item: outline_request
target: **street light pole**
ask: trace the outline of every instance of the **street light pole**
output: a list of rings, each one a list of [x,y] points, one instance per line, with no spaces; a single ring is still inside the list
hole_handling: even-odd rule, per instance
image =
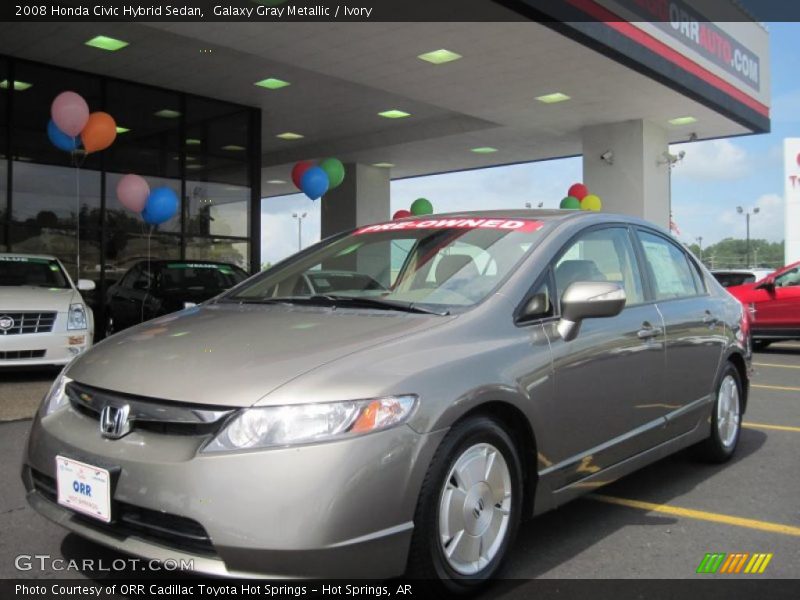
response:
[[[305,212],[301,214],[295,213],[291,214],[293,218],[297,219],[298,223],[298,252],[302,250],[302,220],[307,217],[307,213]]]
[[[703,261],[703,247],[702,245],[703,241],[703,237],[699,235],[696,239],[698,243],[700,256],[699,257],[702,264]]]
[[[749,209],[745,209],[741,206],[737,206],[737,213],[745,215],[746,221],[746,263],[745,268],[750,268],[750,220],[751,214],[755,215],[759,213],[760,209],[756,207],[752,209],[752,213]]]

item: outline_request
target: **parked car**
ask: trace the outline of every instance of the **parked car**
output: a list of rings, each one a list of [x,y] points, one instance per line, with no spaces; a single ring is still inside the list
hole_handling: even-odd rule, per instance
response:
[[[735,296],[749,311],[752,324],[752,335],[754,347],[758,349],[764,348],[775,341],[800,339],[800,261],[780,269],[758,281],[728,288],[728,292]]]
[[[752,268],[754,269],[715,269],[710,272],[718,282],[724,287],[738,286],[747,283],[753,283],[759,281],[773,272],[773,269]]]
[[[0,253],[0,367],[13,367],[43,365],[63,365],[91,347],[94,332],[93,313],[82,297],[80,291],[92,291],[96,285],[90,280],[79,280],[75,285],[59,260],[52,256]]]
[[[159,316],[193,306],[217,295],[239,283],[249,276],[244,270],[233,264],[205,261],[155,260],[139,260],[107,291],[106,336]]]
[[[193,558],[195,570],[218,575],[385,578],[399,575],[440,580],[447,589],[468,590],[497,573],[521,522],[690,445],[705,459],[723,463],[734,454],[748,397],[749,343],[745,310],[667,232],[636,218],[575,211],[491,211],[411,218],[361,228],[326,239],[198,307],[162,317],[117,335],[72,363],[55,382],[33,423],[22,473],[30,504],[50,520],[99,543],[150,559]],[[320,269],[362,272],[380,287],[333,294],[297,293],[298,282]]]

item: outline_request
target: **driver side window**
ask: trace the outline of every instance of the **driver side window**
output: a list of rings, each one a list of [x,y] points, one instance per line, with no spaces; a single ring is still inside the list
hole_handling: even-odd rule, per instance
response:
[[[623,227],[613,227],[590,231],[582,235],[567,248],[555,265],[555,280],[559,299],[569,285],[576,282],[613,282],[622,286],[626,294],[628,306],[644,302],[643,284],[628,230]]]
[[[783,273],[775,278],[775,283],[776,287],[785,287],[800,286],[800,267],[796,267]]]

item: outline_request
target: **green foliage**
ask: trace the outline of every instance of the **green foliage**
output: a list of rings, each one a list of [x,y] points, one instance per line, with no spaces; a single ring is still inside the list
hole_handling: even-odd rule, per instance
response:
[[[704,263],[711,268],[747,268],[747,243],[745,239],[726,238],[715,244],[702,248],[702,254],[696,242],[687,246],[696,256],[701,257]],[[771,242],[761,239],[750,239],[750,267],[759,267],[776,268],[784,265],[784,242]]]

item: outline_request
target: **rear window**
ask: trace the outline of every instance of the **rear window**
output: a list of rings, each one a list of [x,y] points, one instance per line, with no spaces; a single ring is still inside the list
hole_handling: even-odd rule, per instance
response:
[[[247,275],[243,270],[233,265],[210,263],[196,263],[166,263],[158,276],[157,286],[165,290],[181,290],[185,289],[222,291],[231,288],[246,279]]]
[[[1,256],[0,261],[0,286],[16,287],[25,286],[64,289],[71,288],[68,280],[61,267],[57,261],[43,258],[36,258],[9,256]]]
[[[744,273],[712,273],[716,280],[725,288],[755,282],[756,278],[754,274]]]

